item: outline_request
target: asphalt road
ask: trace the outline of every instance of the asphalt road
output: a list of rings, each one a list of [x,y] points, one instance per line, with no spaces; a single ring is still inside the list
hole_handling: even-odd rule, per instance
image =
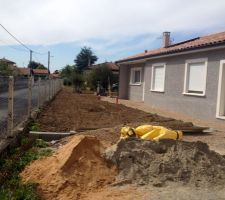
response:
[[[23,88],[25,89],[20,89],[14,90],[14,126],[18,124],[23,121],[26,117],[28,112],[27,110],[28,104],[28,88]],[[7,125],[7,121],[8,97],[8,92],[3,92],[5,93],[0,93],[0,135],[3,134],[5,134]],[[37,84],[34,84],[33,88],[32,86],[32,108],[33,108],[37,107],[38,99],[38,88]],[[40,90],[41,88],[41,93],[44,94],[45,90],[45,89],[44,85],[41,85]]]

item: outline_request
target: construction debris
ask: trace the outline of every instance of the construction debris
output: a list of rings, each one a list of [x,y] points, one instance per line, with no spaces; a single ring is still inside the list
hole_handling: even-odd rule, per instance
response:
[[[165,185],[170,182],[180,182],[180,184],[189,185],[199,187],[225,186],[225,157],[215,152],[210,150],[207,144],[200,142],[187,142],[171,140],[162,140],[158,142],[148,141],[135,138],[129,138],[119,141],[118,143],[107,149],[105,156],[106,158],[116,164],[119,170],[119,174],[116,180],[116,185],[122,185],[126,183],[142,185],[152,184],[154,186],[160,187]]]

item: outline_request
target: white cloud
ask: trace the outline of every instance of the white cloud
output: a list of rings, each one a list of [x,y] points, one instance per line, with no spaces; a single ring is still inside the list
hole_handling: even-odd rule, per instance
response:
[[[4,25],[21,40],[29,44],[43,44],[41,45],[67,42],[88,40],[98,38],[115,40],[121,38],[132,37],[141,34],[157,34],[165,30],[174,31],[199,31],[214,32],[215,28],[223,31],[225,18],[225,0],[219,0],[214,1],[210,0],[121,0],[37,0],[33,1],[29,0],[0,0],[0,15],[1,23]],[[12,44],[13,42],[3,30],[0,30],[0,39]]]

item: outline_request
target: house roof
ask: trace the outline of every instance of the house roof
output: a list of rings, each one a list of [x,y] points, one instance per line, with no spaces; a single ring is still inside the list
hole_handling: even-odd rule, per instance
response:
[[[219,45],[225,44],[225,32],[219,32],[221,33],[217,33],[201,37],[199,37],[188,40],[182,42],[176,43],[164,48],[160,48],[146,51],[142,53],[137,54],[117,61],[117,63],[121,63],[127,61],[137,60],[139,59],[157,56],[162,55],[175,53],[185,51],[203,48],[208,47],[213,47]]]
[[[104,65],[106,66],[113,71],[118,71],[119,70],[119,66],[115,63],[111,62],[104,62],[106,63],[102,63],[94,65],[91,66],[90,69],[96,68],[101,66]]]
[[[17,68],[18,72],[18,75],[29,75],[29,68]]]
[[[33,70],[33,74],[42,74],[43,75],[48,74],[48,70],[46,69],[33,69],[32,72]]]
[[[49,75],[53,78],[60,78],[62,76],[59,74],[54,73]]]
[[[16,63],[12,61],[5,58],[1,58],[3,59],[0,59],[0,61],[5,62],[9,64],[16,64]]]

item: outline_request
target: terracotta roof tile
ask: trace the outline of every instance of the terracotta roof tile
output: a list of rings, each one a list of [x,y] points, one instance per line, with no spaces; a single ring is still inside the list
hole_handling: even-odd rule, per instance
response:
[[[116,62],[119,63],[125,61],[133,60],[142,58],[147,57],[155,56],[163,54],[168,54],[182,51],[196,48],[200,48],[217,45],[218,44],[225,43],[225,32],[221,32],[219,33],[213,34],[201,37],[199,37],[189,40],[174,44],[171,45],[165,48],[160,48],[152,50],[147,51],[139,54],[134,55],[118,61]]]
[[[33,74],[48,74],[48,70],[46,69],[33,69],[32,72],[33,70]]]
[[[29,75],[29,68],[17,68],[18,72],[18,75]]]

